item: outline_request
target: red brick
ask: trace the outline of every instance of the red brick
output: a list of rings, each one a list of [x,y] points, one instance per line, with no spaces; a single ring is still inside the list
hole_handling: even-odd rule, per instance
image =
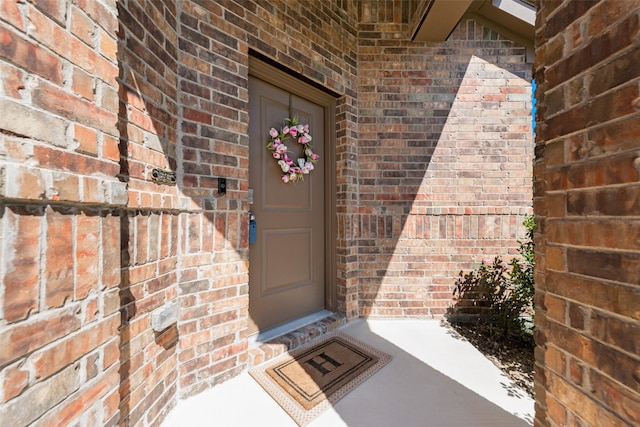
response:
[[[114,38],[116,37],[116,32],[118,29],[118,22],[115,8],[111,8],[103,3],[96,0],[77,0],[76,3],[80,9],[84,11],[88,16],[104,29]]]
[[[74,127],[74,139],[78,144],[77,151],[93,155],[97,155],[98,151],[97,136],[95,131],[89,128],[76,124]]]
[[[77,390],[80,386],[81,380],[78,366],[70,366],[46,381],[35,385],[26,389],[23,393],[4,405],[3,412],[3,420],[10,420],[12,425],[36,425],[35,421],[40,418],[55,406],[66,398],[69,393]],[[24,409],[29,407],[29,411]]]
[[[102,179],[97,179],[90,177],[84,177],[82,180],[82,193],[83,197],[82,201],[86,203],[105,203],[105,190]]]
[[[106,372],[96,381],[84,384],[82,389],[61,405],[48,413],[39,421],[40,425],[44,426],[56,424],[63,425],[69,425],[79,417],[85,415],[92,406],[112,390],[117,387],[119,377],[117,369],[113,368]]]
[[[184,108],[183,115],[185,119],[190,120],[201,123],[210,125],[212,122],[212,115],[208,113],[188,108]]]
[[[564,353],[553,347],[548,347],[544,354],[544,361],[545,367],[552,370],[561,375],[564,375],[566,368],[566,357]]]
[[[48,307],[54,307],[61,306],[67,298],[73,298],[74,281],[73,230],[72,226],[73,216],[65,213],[48,208],[46,216],[47,225],[46,238],[46,256],[45,269],[43,277],[46,289],[46,296],[45,300]]]
[[[544,304],[546,308],[546,316],[551,319],[561,322],[565,322],[566,312],[566,304],[565,300],[558,298],[552,294],[546,293],[544,300]]]
[[[595,311],[591,313],[589,325],[594,338],[599,340],[607,344],[626,351],[632,354],[640,355],[640,342],[637,338],[640,333],[640,325],[636,322],[632,322],[627,318],[609,315],[599,311]]]
[[[102,239],[101,246],[103,251],[102,266],[102,275],[101,279],[102,285],[110,288],[120,284],[120,235],[121,217],[110,215],[106,215],[102,221]]]
[[[54,194],[52,197],[53,200],[68,201],[79,201],[80,197],[79,178],[74,175],[63,173],[53,173],[53,182]]]
[[[635,288],[626,286],[615,285],[603,286],[600,281],[583,277],[571,277],[571,286],[564,286],[568,281],[566,275],[550,272],[549,277],[546,283],[548,290],[564,297],[579,301],[589,305],[598,306],[600,309],[613,312],[636,320],[640,320],[640,312],[636,309],[640,303],[640,295]]]
[[[605,91],[616,87],[621,84],[638,77],[638,72],[632,64],[637,63],[640,57],[640,53],[636,50],[632,50],[620,56],[614,61],[603,66],[595,72],[589,87],[589,92],[593,97]]]
[[[581,363],[574,359],[571,359],[569,363],[569,377],[572,383],[578,386],[583,386],[585,367]]]
[[[545,333],[548,339],[548,343],[552,343],[568,354],[574,356],[587,364],[592,366],[596,364],[597,360],[597,356],[596,352],[599,346],[587,336],[580,334],[559,323],[550,322],[546,328]]]
[[[640,135],[640,126],[633,117],[621,119],[617,126],[600,126],[588,129],[588,141],[593,141],[598,150],[604,154],[612,154],[616,152],[635,148],[634,143]]]
[[[86,99],[90,101],[95,101],[95,82],[94,77],[78,67],[73,67],[73,73],[72,88],[75,93]]]
[[[99,241],[100,229],[99,231],[100,218],[96,215],[89,215],[82,213],[76,217],[76,244],[74,258],[76,266],[75,300],[84,299],[92,289],[98,290],[99,258]]]
[[[19,0],[7,0],[0,3],[0,15],[2,19],[21,30],[24,31],[24,22],[21,11],[18,6]]]
[[[93,42],[92,38],[96,31],[94,24],[82,11],[75,7],[71,7],[71,11],[70,28],[71,32],[89,46],[93,46]]]
[[[561,271],[565,270],[564,259],[564,250],[559,247],[547,247],[545,255],[547,266],[548,268]]]
[[[581,250],[572,248],[567,250],[567,266],[569,271],[583,275],[605,279],[616,280],[625,283],[640,283],[640,255],[633,252],[624,253],[587,250]]]
[[[77,121],[81,124],[101,130],[109,134],[114,134],[117,120],[115,115],[90,103],[83,99],[77,97],[54,86],[42,82],[34,88],[33,97],[33,101],[34,105],[71,120]]]
[[[590,377],[592,389],[591,394],[617,415],[626,421],[630,425],[640,425],[640,399],[638,395],[625,388],[620,387],[616,382],[602,374],[597,372],[592,372]]]
[[[26,40],[14,32],[4,27],[0,27],[0,57],[5,58],[9,61],[29,71],[41,76],[58,84],[62,83],[62,64],[61,60],[41,47]]]
[[[576,304],[570,302],[568,311],[569,317],[569,322],[570,326],[576,329],[583,330],[587,329],[587,323],[589,319],[590,309],[586,307]]]
[[[623,249],[627,249],[631,250],[636,247],[636,243],[640,237],[640,224],[633,222],[626,222],[615,219],[610,220],[600,220],[596,222],[578,221],[555,221],[547,223],[547,234],[549,242],[563,242],[570,245]]]
[[[556,399],[552,395],[547,395],[545,402],[547,406],[547,414],[550,420],[558,426],[565,426],[567,421],[566,408]]]
[[[80,328],[80,321],[75,315],[73,307],[63,309],[48,312],[36,317],[32,316],[29,320],[4,328],[0,333],[0,344],[3,350],[0,354],[0,367],[38,349]]]
[[[97,296],[92,296],[86,300],[83,309],[83,313],[84,315],[83,320],[83,324],[91,323],[98,319],[100,312],[99,300]]]
[[[25,85],[24,81],[25,73],[21,70],[7,63],[2,62],[0,65],[0,72],[3,76],[2,83],[2,87],[5,94],[13,98],[19,99],[22,97],[20,91],[24,89]],[[1,4],[11,4],[11,2],[4,2]]]
[[[61,24],[65,24],[66,8],[66,3],[55,0],[36,0],[35,3],[36,7]]]
[[[147,418],[153,424],[161,423],[169,412],[173,407],[175,405],[174,401],[174,397],[177,391],[177,385],[173,384],[172,386],[166,387],[167,389],[161,397],[150,407]]]
[[[118,162],[120,159],[120,152],[119,143],[117,139],[109,135],[103,135],[102,152],[102,157],[106,158],[106,159]]]
[[[580,417],[589,423],[589,425],[597,425],[597,420],[598,408],[597,404],[582,392],[565,381],[561,378],[551,373],[550,377],[551,379],[549,383],[549,392],[568,407],[576,410]]]
[[[149,217],[146,215],[140,215],[136,217],[135,228],[135,233],[134,240],[138,242],[136,246],[136,255],[135,260],[136,264],[141,265],[145,264],[148,259],[148,248],[149,244],[148,240],[149,234]]]
[[[120,107],[116,88],[103,84],[101,86],[102,92],[99,101],[99,105],[104,109],[117,115]]]
[[[90,175],[95,171],[99,170],[104,174],[111,176],[115,176],[119,170],[119,165],[97,159],[93,157],[75,153],[57,150],[43,145],[38,145],[33,148],[34,154],[39,157],[41,167],[53,169],[58,169],[62,168],[76,172],[77,175]]]
[[[91,328],[84,328],[80,333],[56,342],[54,346],[35,353],[28,359],[33,363],[35,379],[39,380],[48,377],[63,368],[76,361],[98,345],[101,338],[100,325],[95,325]]]
[[[120,361],[120,351],[119,344],[117,340],[112,339],[111,341],[106,344],[103,348],[103,359],[102,357],[103,365],[102,367],[104,370]]]
[[[100,52],[103,56],[112,61],[115,61],[117,57],[118,45],[115,38],[104,32],[100,32],[100,43],[99,41]]]
[[[14,231],[20,239],[11,239],[12,247],[3,258],[5,263],[4,290],[4,317],[9,323],[26,318],[32,310],[37,310],[38,306],[40,269],[40,239],[42,216],[38,211],[30,212],[25,208],[17,208],[6,209],[5,226]]]
[[[29,372],[24,367],[22,363],[19,363],[3,368],[4,375],[3,388],[3,402],[6,402],[17,396],[28,386],[29,380]]]
[[[117,319],[112,317],[106,321],[84,328],[78,333],[57,342],[53,347],[36,353],[30,357],[31,362],[34,368],[34,374],[36,378],[46,378],[59,370],[83,357],[102,344],[115,330],[114,324]]]
[[[118,410],[120,402],[120,395],[117,389],[108,394],[103,400],[103,404],[104,412],[103,421],[105,425],[110,425],[106,422],[110,419],[115,415]]]
[[[6,178],[13,183],[6,195],[7,197],[16,199],[37,200],[44,198],[45,194],[45,189],[44,180],[39,170],[30,168],[21,168],[9,170],[12,173],[7,173]]]

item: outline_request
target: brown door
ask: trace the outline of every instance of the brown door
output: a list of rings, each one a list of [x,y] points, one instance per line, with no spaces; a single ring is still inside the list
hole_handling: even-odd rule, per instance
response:
[[[325,160],[325,108],[257,78],[251,77],[249,83],[250,109],[250,134],[249,185],[253,192],[253,201],[250,208],[255,217],[257,231],[255,243],[250,244],[249,254],[249,332],[253,333],[279,325],[324,308],[325,300],[325,219],[324,169],[322,164]],[[315,169],[302,182],[286,183],[282,182],[282,170],[266,146],[269,141],[269,131],[273,126],[280,131],[285,119],[297,116],[300,124],[308,124],[314,152],[321,155]],[[298,144],[289,137],[286,142],[290,159],[305,157]]]

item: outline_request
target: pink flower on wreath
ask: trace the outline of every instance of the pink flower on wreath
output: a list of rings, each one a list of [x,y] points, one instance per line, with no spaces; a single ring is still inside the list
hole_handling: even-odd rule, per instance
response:
[[[312,160],[316,160],[319,159],[320,156],[318,154],[314,153],[312,153],[311,156]]]
[[[307,144],[305,143],[309,142],[305,135],[303,135],[298,138],[298,143],[303,144]]]
[[[298,131],[299,130],[295,127],[292,127],[289,129],[289,133],[292,137],[296,138]]]
[[[278,131],[274,128],[272,127],[269,132],[269,133],[271,137],[272,138],[276,138],[278,135]]]
[[[282,130],[282,133],[285,135],[289,133],[289,128],[290,130],[289,126],[287,126],[285,125]]]

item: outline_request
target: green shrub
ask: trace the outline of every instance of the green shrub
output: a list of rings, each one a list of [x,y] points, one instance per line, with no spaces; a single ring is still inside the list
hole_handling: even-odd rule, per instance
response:
[[[512,335],[521,335],[529,330],[525,321],[527,316],[532,317],[533,311],[534,281],[533,277],[534,265],[534,253],[533,232],[535,225],[533,216],[527,216],[523,224],[527,230],[527,239],[519,242],[519,253],[523,259],[515,258],[507,265],[498,255],[494,260],[492,264],[482,263],[472,271],[465,274],[461,271],[459,276],[455,283],[454,294],[457,301],[457,310],[471,316],[477,322],[488,329],[491,335],[506,337]]]
[[[523,223],[527,231],[525,241],[518,241],[520,245],[518,251],[522,257],[522,260],[515,258],[511,260],[510,264],[512,268],[510,274],[510,281],[515,288],[515,291],[522,295],[528,302],[528,309],[533,310],[533,299],[535,291],[534,282],[534,244],[533,239],[535,226],[534,215],[527,215]]]

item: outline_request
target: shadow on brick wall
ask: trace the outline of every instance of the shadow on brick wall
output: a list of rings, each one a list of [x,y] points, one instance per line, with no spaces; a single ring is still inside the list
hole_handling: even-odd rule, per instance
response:
[[[149,424],[160,418],[172,407],[177,395],[177,346],[179,335],[176,322],[161,331],[151,329],[151,314],[168,303],[177,301],[179,273],[178,269],[179,192],[174,178],[177,172],[176,149],[177,121],[177,65],[175,57],[175,29],[169,26],[166,19],[176,15],[175,2],[165,2],[157,7],[130,2],[125,5],[119,1],[118,8],[119,27],[118,31],[119,101],[118,128],[120,136],[120,180],[127,183],[128,205],[118,213],[120,222],[120,282],[119,299],[121,318],[119,330],[120,344],[120,425],[135,425],[145,418]],[[164,15],[165,19],[152,19]]]
[[[438,317],[444,315],[451,302],[454,283],[458,272],[470,268],[483,257],[503,256],[509,258],[517,253],[517,238],[523,235],[522,221],[531,208],[531,186],[533,146],[530,123],[530,64],[525,63],[525,49],[473,21],[462,21],[446,42],[436,45],[384,39],[386,33],[371,31],[371,40],[361,41],[359,110],[360,124],[358,158],[359,162],[360,208],[353,221],[353,233],[358,236],[360,307],[362,315],[384,317]]]

